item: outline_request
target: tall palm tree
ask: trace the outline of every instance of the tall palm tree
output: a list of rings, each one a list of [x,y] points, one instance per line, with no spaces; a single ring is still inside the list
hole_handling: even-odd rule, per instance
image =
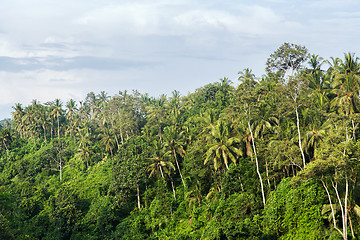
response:
[[[174,197],[175,201],[176,199],[175,189],[174,186],[173,181],[171,177],[171,170],[175,170],[174,166],[169,159],[171,152],[167,151],[166,147],[165,149],[165,144],[160,141],[158,141],[154,140],[152,145],[153,147],[153,157],[149,159],[151,160],[151,164],[148,166],[147,171],[151,171],[149,177],[152,177],[154,175],[160,175],[164,182],[165,182],[165,173],[170,179]]]
[[[168,126],[164,128],[164,138],[166,146],[170,149],[171,155],[175,161],[176,165],[182,181],[184,187],[186,187],[186,185],[183,177],[181,171],[177,156],[178,153],[180,156],[184,156],[185,152],[182,143],[183,145],[181,137],[182,133],[181,132],[179,133],[175,126],[171,125],[173,126]]]
[[[312,55],[309,61],[310,69],[309,68],[310,72],[308,75],[309,83],[309,88],[313,90],[314,91],[310,94],[315,98],[319,105],[319,106],[323,106],[328,99],[327,95],[327,91],[330,87],[330,80],[328,76],[329,75],[325,75],[323,70],[321,70],[321,66],[326,62],[318,55]]]
[[[316,149],[318,148],[318,144],[322,141],[325,136],[326,133],[324,129],[320,129],[318,130],[312,130],[307,132],[305,137],[304,146],[305,144],[304,148],[306,152],[310,157],[310,158],[314,158],[315,157]]]
[[[59,139],[60,137],[60,117],[62,116],[63,112],[62,105],[62,101],[59,99],[55,99],[55,100],[52,105],[52,110],[51,115],[55,118],[56,116],[57,124],[57,133]]]
[[[215,170],[218,170],[224,163],[227,170],[229,167],[229,158],[235,165],[238,157],[242,155],[240,147],[241,140],[234,136],[233,126],[231,124],[223,122],[224,121],[219,121],[213,128],[208,135],[208,145],[206,146],[207,150],[203,157],[205,157],[204,164],[212,160],[214,165]]]
[[[331,106],[337,108],[339,112],[343,113],[347,115],[360,112],[360,102],[359,98],[360,82],[360,67],[359,58],[355,58],[353,54],[347,53],[349,54],[345,54],[345,60],[341,62],[337,68],[338,72],[335,76],[332,85],[333,89],[332,92],[337,95],[332,101]]]
[[[162,130],[164,119],[166,115],[166,109],[168,104],[167,99],[165,95],[161,95],[159,99],[154,100],[152,104],[148,107],[148,117],[149,121],[153,123],[158,129],[158,135],[160,139],[161,142],[162,140]]]
[[[76,105],[76,101],[74,99],[70,99],[66,104],[66,109],[67,107],[66,113],[66,117],[68,124],[66,132],[66,134],[69,133],[72,137],[74,134],[76,126],[75,128],[75,126],[77,123],[76,119],[78,120],[76,117],[76,113],[78,109],[77,109]]]
[[[257,82],[255,80],[255,74],[253,74],[251,69],[247,68],[246,68],[242,71],[240,71],[238,72],[239,76],[238,80],[241,82],[237,88],[238,89],[245,89],[254,88]]]
[[[19,132],[20,136],[21,138],[23,134],[23,129],[24,125],[22,119],[25,113],[24,114],[24,110],[21,104],[19,103],[18,103],[14,105],[16,106],[11,107],[15,110],[14,111],[12,114],[13,119],[15,123],[15,129]]]
[[[11,142],[11,135],[9,129],[1,129],[0,134],[0,139],[3,145],[7,151],[9,150],[8,147],[7,142]]]
[[[114,144],[112,131],[106,126],[105,125],[103,129],[105,131],[99,135],[101,138],[100,143],[102,143],[105,147],[105,151],[111,152],[110,153],[112,157],[113,155]]]

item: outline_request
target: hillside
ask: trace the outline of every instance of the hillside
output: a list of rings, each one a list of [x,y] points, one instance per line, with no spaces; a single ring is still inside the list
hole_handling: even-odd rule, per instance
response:
[[[0,239],[357,239],[360,235],[360,194],[359,190],[360,158],[359,124],[360,120],[360,61],[354,54],[346,53],[344,59],[334,58],[327,60],[309,53],[306,47],[285,43],[266,61],[266,75],[256,78],[249,67],[240,72],[236,84],[226,78],[202,87],[183,97],[177,90],[170,96],[151,97],[147,94],[124,91],[109,97],[106,92],[89,93],[83,101],[77,102],[71,99],[65,103],[58,99],[45,103],[34,101],[26,106],[15,103],[12,120],[3,122],[0,132]]]

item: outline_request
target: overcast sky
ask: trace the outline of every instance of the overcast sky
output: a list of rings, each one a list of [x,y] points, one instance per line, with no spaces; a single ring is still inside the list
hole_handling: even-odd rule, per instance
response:
[[[11,106],[18,102],[28,106],[33,98],[43,103],[59,98],[65,101],[72,98],[78,101],[84,98],[88,92],[115,94],[119,91],[136,89],[156,97],[163,93],[170,95],[173,90],[179,90],[183,96],[206,84],[218,81],[220,78],[227,77],[237,84],[238,72],[249,66],[259,78],[264,72],[264,65],[268,56],[284,42],[290,42],[306,46],[311,53],[318,54],[326,59],[332,56],[343,58],[343,52],[352,52],[359,56],[360,40],[360,6],[357,1],[345,0],[267,0],[251,1],[229,0],[112,0],[0,0],[0,119],[11,116]]]

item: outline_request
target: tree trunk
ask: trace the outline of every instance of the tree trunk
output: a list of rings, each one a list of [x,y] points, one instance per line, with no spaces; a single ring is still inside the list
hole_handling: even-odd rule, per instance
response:
[[[259,179],[261,188],[263,204],[264,204],[264,208],[266,205],[266,201],[265,197],[263,184],[261,175],[259,170],[259,166],[257,156],[256,149],[255,147],[253,134],[251,129],[250,120],[248,121],[248,125],[250,132],[252,140],[252,143],[254,154],[256,165],[256,169]]]
[[[173,149],[173,152],[177,167],[181,178],[182,182],[184,186],[185,189],[186,187],[186,185],[183,178],[179,165],[177,158],[175,149]]]
[[[344,240],[347,240],[347,201],[348,189],[348,185],[347,176],[346,179],[346,184],[344,204],[343,206],[340,196],[338,192],[337,186],[337,182],[334,183],[332,180],[332,185],[334,189],[340,206],[341,212],[343,229],[341,233],[342,236]]]
[[[242,192],[244,192],[244,189],[242,181],[240,176],[237,178],[239,179]]]
[[[59,166],[60,178],[60,182],[62,182],[62,161],[60,157],[59,160]]]
[[[271,186],[269,178],[268,163],[267,159],[265,162],[266,169],[266,173],[267,181],[269,187],[269,191],[271,191]]]
[[[173,192],[174,199],[176,202],[176,195],[174,186],[173,181],[174,180],[170,179]]]
[[[298,107],[296,106],[295,108],[297,123],[298,138],[299,140],[299,147],[302,155],[303,163],[304,169],[306,164],[305,160],[305,156],[302,148],[301,136],[299,122]]]
[[[340,229],[338,228],[337,228],[335,216],[335,211],[332,203],[330,194],[328,189],[324,181],[321,178],[321,181],[326,191],[329,201],[332,214],[333,222],[333,226],[335,230],[337,230],[343,237],[343,235]]]
[[[59,121],[59,115],[57,118],[58,132],[58,140],[60,138],[60,134]]]
[[[137,191],[137,201],[138,209],[141,210],[140,198],[140,194],[139,185],[140,184],[136,183]]]

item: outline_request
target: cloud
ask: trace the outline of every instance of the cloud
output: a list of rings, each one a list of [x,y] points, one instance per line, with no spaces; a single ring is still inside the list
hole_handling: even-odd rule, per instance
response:
[[[179,4],[147,3],[142,3],[136,2],[134,3],[111,5],[89,12],[78,18],[75,22],[80,25],[94,28],[108,32],[116,33],[122,35],[130,34],[145,35],[151,35],[155,34],[162,35],[190,35],[196,33],[203,33],[207,31],[221,31],[236,32],[254,34],[266,33],[276,28],[273,26],[269,29],[269,25],[282,24],[282,18],[275,13],[272,9],[255,5],[239,5],[236,7],[237,11],[233,13],[232,9],[215,9],[195,4],[186,6]]]
[[[47,70],[40,70],[38,71],[10,72],[0,72],[0,83],[2,87],[0,90],[0,101],[2,105],[15,104],[13,103],[20,102],[27,105],[32,99],[37,99],[41,101],[47,101],[55,99],[55,98],[68,99],[72,97],[79,98],[82,96],[81,90],[77,87],[84,81],[70,72],[58,72]],[[63,82],[54,82],[51,80],[56,78],[61,78],[67,81]]]
[[[157,63],[141,61],[134,61],[122,59],[107,58],[87,56],[78,56],[70,58],[56,57],[48,57],[42,58],[34,57],[22,58],[0,57],[0,71],[14,72],[25,71],[37,70],[42,69],[46,69],[58,71],[62,71],[76,69],[80,69],[107,70],[118,70],[132,68],[141,68],[149,66],[153,66]]]

